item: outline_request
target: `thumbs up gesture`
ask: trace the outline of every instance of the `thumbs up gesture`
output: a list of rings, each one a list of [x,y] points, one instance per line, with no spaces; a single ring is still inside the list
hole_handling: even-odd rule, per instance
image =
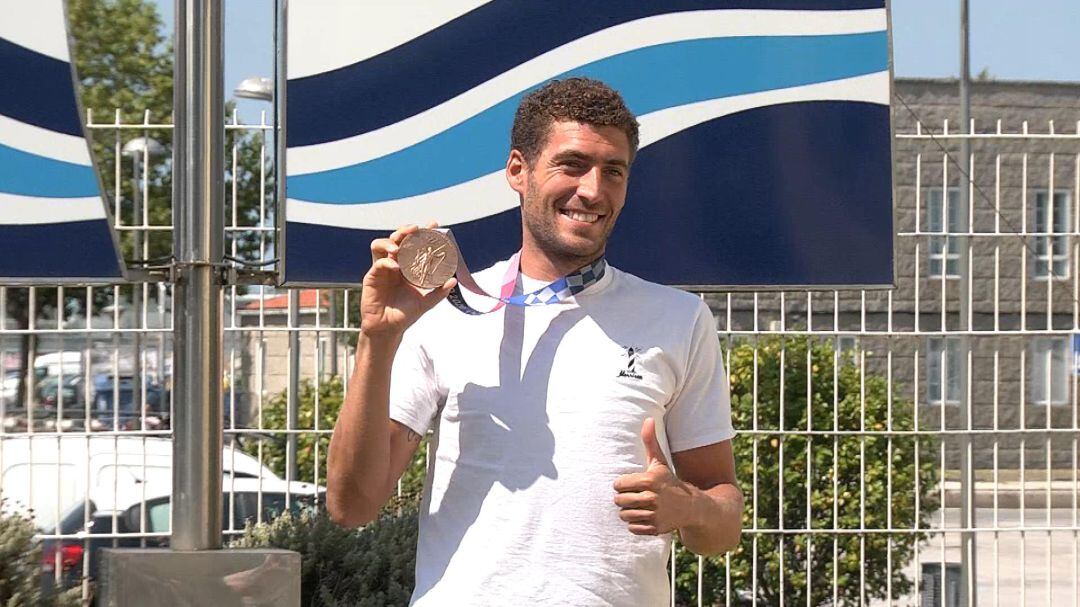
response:
[[[688,523],[692,493],[688,486],[676,477],[664,456],[656,435],[655,421],[648,417],[643,423],[641,434],[647,457],[645,471],[623,475],[617,478],[614,484],[615,495],[614,502],[620,509],[620,518],[628,524],[629,531],[637,535],[655,535],[668,533]]]

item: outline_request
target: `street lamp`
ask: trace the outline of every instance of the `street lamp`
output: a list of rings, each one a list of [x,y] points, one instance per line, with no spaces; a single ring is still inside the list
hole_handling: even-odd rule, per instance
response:
[[[135,218],[135,228],[133,232],[135,257],[140,260],[145,258],[142,230],[148,225],[143,216],[143,201],[147,193],[145,188],[139,188],[140,178],[144,169],[143,162],[151,157],[163,155],[166,150],[162,144],[150,137],[137,137],[127,142],[122,149],[122,154],[132,158],[133,164],[132,190],[133,196],[133,211]],[[135,316],[135,330],[133,334],[133,342],[134,354],[132,366],[133,386],[133,399],[141,408],[145,406],[145,401],[142,378],[143,371],[141,335],[138,329],[140,325],[139,319],[142,312],[144,282],[135,286],[132,303]],[[163,344],[159,343],[158,365],[160,370]],[[119,377],[113,378],[114,385],[119,385],[120,381]],[[140,420],[145,420],[145,416],[140,414]],[[160,338],[165,338],[161,333]]]
[[[241,81],[234,90],[234,96],[241,98],[259,100],[268,102],[273,101],[273,82],[270,78],[264,77],[248,77]]]

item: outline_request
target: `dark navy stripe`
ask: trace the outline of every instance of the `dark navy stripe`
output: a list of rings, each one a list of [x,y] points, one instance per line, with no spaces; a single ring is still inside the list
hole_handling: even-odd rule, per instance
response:
[[[361,230],[299,223],[287,222],[285,232],[286,267],[285,282],[348,284],[359,284],[367,268],[364,264],[364,251],[368,251],[372,240],[386,237],[388,230]],[[517,208],[468,223],[453,226],[453,232],[468,266],[475,271],[486,268],[496,261],[507,258],[520,248],[521,222]]]
[[[82,137],[80,116],[77,108],[70,64],[34,51],[0,38],[0,114],[18,121],[66,134]]]
[[[834,10],[885,8],[885,0],[668,0],[661,2],[646,0],[625,0],[598,2],[494,0],[462,16],[382,54],[336,70],[288,81],[287,98],[288,146],[303,146],[341,139],[392,124],[444,102],[532,58],[591,33],[645,17],[685,11],[717,9]]]
[[[642,150],[634,166],[626,205],[607,251],[611,264],[647,279],[667,284],[724,285],[793,285],[890,284],[893,280],[893,242],[889,109],[880,105],[846,102],[815,102],[765,107],[721,118],[673,135]],[[286,231],[287,281],[359,284],[366,267],[362,260],[371,240],[386,235],[382,232],[289,223]],[[477,270],[508,256],[520,246],[520,219],[516,209],[452,228],[470,267]]]
[[[66,278],[117,279],[122,277],[107,220],[95,220],[50,224],[12,225],[0,225],[0,282],[4,278],[32,278],[54,279]]]
[[[893,280],[893,240],[889,108],[878,105],[835,101],[770,106],[714,120],[675,135],[642,150],[634,166],[626,204],[609,245],[608,260],[646,279],[670,284],[791,285],[891,284]]]

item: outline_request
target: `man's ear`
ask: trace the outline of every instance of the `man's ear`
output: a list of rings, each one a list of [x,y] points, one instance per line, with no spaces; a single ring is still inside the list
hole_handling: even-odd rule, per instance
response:
[[[522,153],[518,149],[513,149],[510,153],[507,162],[505,172],[507,180],[511,188],[523,196],[526,190],[528,165]]]

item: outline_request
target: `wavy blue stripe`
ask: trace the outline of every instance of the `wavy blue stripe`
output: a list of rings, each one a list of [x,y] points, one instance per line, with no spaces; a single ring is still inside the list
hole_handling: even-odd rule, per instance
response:
[[[621,91],[632,111],[639,115],[675,106],[711,99],[810,84],[878,72],[887,69],[887,38],[885,32],[844,35],[719,38],[678,42],[639,49],[597,61],[564,74],[599,78]],[[325,203],[348,204],[379,202],[421,194],[455,185],[498,170],[505,162],[509,127],[523,91],[467,120],[407,149],[359,164],[327,171],[288,177],[288,196],[295,199]]]
[[[655,282],[686,285],[885,285],[893,282],[893,235],[889,107],[869,103],[826,101],[774,105],[719,118],[672,135],[641,151],[630,180],[627,200],[607,248],[607,259],[618,268]],[[287,222],[285,232],[286,280],[293,283],[359,284],[365,271],[355,260],[374,238],[386,237],[386,230],[361,230]],[[475,271],[507,257],[520,246],[520,214],[517,208],[452,227],[468,266]],[[678,242],[679,247],[642,246],[654,242]]]
[[[92,167],[53,159],[25,152],[0,143],[0,192],[12,194],[50,198],[79,198],[99,195],[98,183]]]
[[[351,136],[392,124],[444,102],[524,62],[571,41],[619,24],[657,15],[698,10],[723,9],[822,10],[884,9],[886,0],[634,0],[606,0],[602,2],[582,2],[575,0],[548,0],[528,2],[517,0],[493,0],[458,18],[380,55],[332,71],[288,81],[288,139],[291,146],[312,145]]]
[[[0,225],[0,278],[48,278],[53,279],[76,278],[114,279],[122,276],[107,220],[102,219],[52,224],[15,225]],[[78,246],[78,254],[73,254],[73,246]]]
[[[0,114],[22,122],[66,134],[82,137],[81,123],[76,103],[72,72],[69,63],[45,55],[0,38],[0,110]]]

